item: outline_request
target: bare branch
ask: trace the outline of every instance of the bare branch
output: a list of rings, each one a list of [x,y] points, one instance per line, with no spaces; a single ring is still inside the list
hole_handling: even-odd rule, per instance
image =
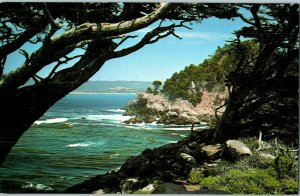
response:
[[[162,35],[160,35],[158,34],[154,39],[149,41],[150,42],[146,44],[152,44],[156,42],[160,39],[164,38],[174,33],[170,30],[168,32]]]
[[[35,37],[27,41],[30,42],[32,44],[36,44],[43,41],[43,37],[42,39],[41,35],[37,34],[38,35],[34,36]]]
[[[45,14],[46,14],[48,19],[49,19],[51,26],[56,27],[54,28],[58,29],[61,27],[57,24],[56,24],[50,12],[47,7],[47,4],[45,3],[43,3],[44,7]]]
[[[179,23],[181,24],[174,27],[182,27],[186,28],[190,30],[192,30],[192,28],[185,25],[184,23],[189,22],[191,21],[182,21]]]
[[[26,53],[28,52],[23,49],[19,49],[19,53],[25,56],[26,61],[30,60],[28,59],[30,58],[28,53]]]
[[[182,37],[180,37],[180,36],[176,34],[174,30],[172,30],[171,33],[172,35],[179,39],[182,39]]]
[[[161,27],[163,22],[166,20],[164,19],[162,19],[159,24],[159,27]]]
[[[170,35],[172,35],[180,39],[183,39],[178,35],[176,34],[174,29],[177,27],[182,27],[190,29],[192,29],[183,24],[189,21],[181,21],[180,24],[174,25],[176,24],[172,24],[168,26],[162,27],[160,26],[161,24],[156,28],[149,32],[144,36],[140,42],[135,45],[116,52],[115,53],[113,56],[113,58],[114,58],[126,55],[139,49],[145,45],[148,44],[152,44],[156,42],[160,39],[164,38]],[[165,34],[160,34],[163,33]]]
[[[25,43],[38,32],[40,31],[38,30],[27,30],[24,32],[17,38],[12,42],[7,44],[0,47],[0,59],[2,59],[6,56],[20,47]]]
[[[239,17],[246,23],[251,24],[249,25],[254,25],[256,24],[250,21],[241,14],[239,12],[238,17]]]
[[[128,36],[123,35],[123,37],[121,41],[119,42],[117,46],[119,46],[124,43],[127,39],[131,38],[135,38],[139,36],[135,35],[137,36],[132,36],[128,35]]]
[[[113,53],[113,58],[121,57],[119,56],[124,56],[137,50],[141,48],[145,45],[154,43],[160,39],[169,35],[172,34],[172,30],[171,32],[170,29],[173,29],[175,25],[174,24],[164,27],[158,27],[149,32],[144,36],[140,42],[135,45],[132,46],[121,50]],[[161,33],[166,32],[167,30],[168,32],[162,35],[160,35]]]
[[[58,62],[54,67],[50,73],[47,77],[46,79],[48,79],[52,77],[56,72],[56,71],[60,65],[67,63],[68,61],[84,56],[82,55],[78,55],[71,57],[66,56],[62,57],[66,59],[64,60],[59,60]]]

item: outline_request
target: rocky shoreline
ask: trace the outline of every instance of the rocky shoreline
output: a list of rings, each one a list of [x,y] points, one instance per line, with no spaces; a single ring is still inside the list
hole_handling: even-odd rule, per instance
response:
[[[251,151],[244,144],[236,140],[230,140],[222,144],[214,144],[211,138],[213,138],[213,130],[208,129],[204,130],[191,132],[190,136],[181,140],[174,144],[168,144],[157,148],[144,150],[140,155],[133,157],[129,157],[125,163],[118,169],[107,173],[103,175],[98,175],[91,179],[66,189],[65,193],[93,193],[97,194],[112,193],[121,193],[125,194],[136,193],[222,193],[217,190],[209,190],[198,187],[190,187],[186,181],[191,171],[196,170],[206,171],[218,164],[222,159],[233,160],[243,156],[251,156]],[[177,188],[177,192],[171,192],[176,190]]]
[[[185,100],[181,99],[177,99],[173,101],[168,100],[164,95],[160,94],[155,95],[150,93],[138,93],[137,98],[131,101],[125,108],[125,115],[134,116],[124,123],[130,124],[143,123],[141,122],[149,123],[156,122],[160,124],[173,124],[180,125],[195,124],[199,124],[202,122],[208,122],[215,118],[215,109],[222,105],[225,99],[226,95],[218,93],[204,91],[202,96],[202,100],[197,106],[193,106],[192,104]],[[218,114],[222,113],[225,108],[221,108]]]

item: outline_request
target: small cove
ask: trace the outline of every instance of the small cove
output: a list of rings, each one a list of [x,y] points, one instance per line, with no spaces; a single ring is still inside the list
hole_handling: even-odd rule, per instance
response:
[[[134,156],[140,154],[144,149],[157,147],[166,144],[175,142],[186,136],[191,131],[189,126],[158,125],[154,123],[148,124],[126,125],[128,124],[121,123],[129,117],[121,115],[125,112],[121,109],[132,99],[135,98],[136,94],[69,94],[48,110],[42,118],[35,122],[32,126],[22,137],[10,153],[0,170],[1,192],[15,192],[14,183],[23,185],[30,184],[40,184],[49,186],[56,190],[61,191],[68,187],[99,174],[103,174],[118,167],[130,156]],[[10,185],[6,187],[8,180]]]

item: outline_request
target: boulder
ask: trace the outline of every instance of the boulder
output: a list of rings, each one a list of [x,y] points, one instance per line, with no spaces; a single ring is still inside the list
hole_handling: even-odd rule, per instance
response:
[[[221,155],[222,149],[221,144],[216,144],[214,145],[208,145],[203,147],[202,150],[207,154],[208,158],[215,159],[216,159]]]
[[[136,188],[138,184],[138,180],[135,178],[129,178],[122,180],[120,184],[121,184],[121,187],[120,187],[123,194],[130,193]]]
[[[237,140],[227,140],[226,143],[226,147],[224,149],[222,154],[225,159],[228,158],[226,159],[234,160],[240,157],[245,156],[251,156],[252,154],[251,150],[243,143],[241,141]]]
[[[150,166],[150,160],[143,155],[138,155],[140,156],[133,157],[129,157],[125,163],[121,166],[120,172],[124,172],[127,176],[142,176],[151,174],[153,168],[151,167]]]
[[[196,163],[196,161],[194,157],[190,155],[185,153],[181,153],[180,156],[180,158],[187,162],[192,163]]]
[[[145,123],[151,123],[155,121],[156,121],[156,117],[154,116],[150,116],[144,119]]]
[[[98,190],[93,192],[93,194],[105,194],[104,190],[100,189]]]
[[[155,186],[152,184],[150,184],[145,187],[139,190],[140,193],[146,194],[150,194],[155,190]]]
[[[198,184],[186,184],[188,185],[183,185],[186,190],[189,191],[197,191],[201,189],[202,187],[202,185]]]
[[[144,121],[142,119],[135,117],[133,117],[128,120],[124,121],[124,123],[129,124],[134,124],[141,123]]]
[[[259,152],[259,156],[265,159],[275,159],[275,155],[274,157],[273,155],[261,152],[260,154]]]

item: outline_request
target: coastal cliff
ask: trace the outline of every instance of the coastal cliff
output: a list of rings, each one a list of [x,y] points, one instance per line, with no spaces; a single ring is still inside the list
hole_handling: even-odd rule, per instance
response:
[[[215,109],[223,105],[227,95],[226,93],[222,93],[203,91],[202,94],[201,102],[194,106],[189,102],[180,98],[176,99],[173,101],[168,100],[163,94],[139,93],[137,94],[137,98],[129,102],[125,109],[125,115],[135,116],[124,122],[129,124],[140,123],[142,122],[149,123],[155,122],[163,124],[175,124],[179,125],[190,124],[198,124],[202,122],[208,122],[215,117]],[[217,114],[219,115],[225,110],[225,106],[219,109]]]

